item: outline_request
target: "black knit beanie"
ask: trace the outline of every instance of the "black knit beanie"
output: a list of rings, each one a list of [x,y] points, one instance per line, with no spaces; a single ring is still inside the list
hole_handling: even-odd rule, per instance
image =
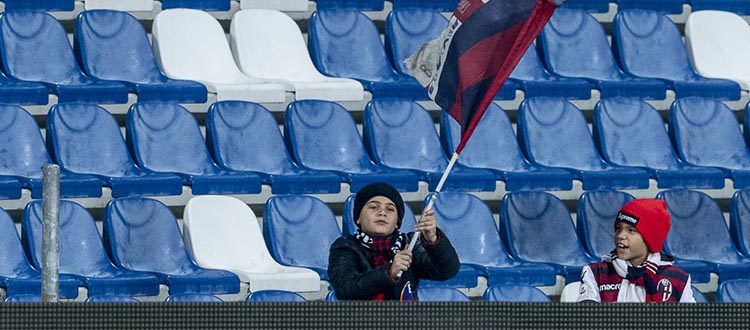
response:
[[[396,206],[398,216],[397,219],[397,229],[401,226],[404,213],[404,202],[399,192],[392,186],[386,183],[379,182],[370,184],[360,189],[356,194],[354,205],[353,216],[356,222],[365,204],[372,198],[378,196],[383,196],[391,200]]]

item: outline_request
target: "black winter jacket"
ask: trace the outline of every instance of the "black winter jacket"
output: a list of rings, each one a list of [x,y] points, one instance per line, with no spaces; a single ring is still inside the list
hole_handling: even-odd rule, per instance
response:
[[[414,247],[411,266],[395,284],[388,273],[390,264],[374,268],[370,251],[360,245],[352,235],[346,235],[339,238],[332,244],[329,255],[328,274],[338,300],[369,300],[379,293],[385,293],[385,300],[398,300],[404,287],[410,282],[414,297],[417,297],[418,284],[420,279],[426,279],[442,281],[450,279],[458,272],[460,265],[459,259],[452,245],[442,231],[437,229],[438,241],[433,244],[422,244],[421,239]],[[410,240],[414,233],[408,234]]]

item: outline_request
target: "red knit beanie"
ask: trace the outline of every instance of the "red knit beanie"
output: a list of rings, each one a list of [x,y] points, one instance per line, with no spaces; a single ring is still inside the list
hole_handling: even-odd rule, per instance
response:
[[[619,221],[625,222],[634,226],[641,235],[649,251],[653,253],[661,251],[671,225],[670,218],[665,201],[656,199],[636,199],[625,204],[618,213],[615,220],[615,224]]]

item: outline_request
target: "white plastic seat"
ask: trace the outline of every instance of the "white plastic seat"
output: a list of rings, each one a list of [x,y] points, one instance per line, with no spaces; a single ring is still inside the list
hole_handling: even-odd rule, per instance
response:
[[[284,11],[307,11],[309,5],[307,0],[240,0],[240,9],[272,9]]]
[[[296,100],[307,99],[320,99],[334,101],[357,101],[363,99],[363,88],[360,83],[352,79],[326,77],[317,70],[311,60],[301,32],[296,23],[288,16],[280,11],[260,9],[239,10],[233,17],[230,30],[232,51],[237,62],[242,71],[249,76],[265,80],[276,81],[284,85],[288,91],[294,91]]]
[[[198,81],[206,85],[209,92],[216,93],[217,100],[238,100],[260,102],[284,102],[286,92],[284,86],[274,83],[267,83],[247,76],[241,72],[235,63],[223,30],[218,21],[205,11],[178,8],[161,11],[155,18],[151,29],[155,56],[165,74],[170,78],[192,80]]]
[[[267,290],[273,289],[300,292],[318,291],[320,287],[320,277],[314,271],[302,268],[283,266],[273,260],[266,246],[254,212],[244,203],[236,198],[225,196],[202,196],[192,198],[185,207],[183,217],[183,236],[186,248],[199,266],[230,271],[238,275],[241,281],[249,283],[250,291]]]
[[[154,0],[84,0],[84,6],[85,10],[106,9],[124,11],[153,11],[154,7]]]
[[[561,294],[561,298],[560,302],[565,303],[576,303],[579,295],[579,291],[581,286],[581,281],[575,281],[566,285],[563,289]]]
[[[750,26],[741,16],[728,12],[707,10],[694,12],[688,17],[685,26],[685,37],[689,55],[698,73],[705,77],[730,79],[740,84],[743,90],[750,90],[750,61],[746,61],[750,53]]]

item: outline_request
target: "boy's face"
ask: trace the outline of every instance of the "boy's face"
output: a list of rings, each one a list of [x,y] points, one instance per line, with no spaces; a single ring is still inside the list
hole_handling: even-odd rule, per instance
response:
[[[398,223],[398,213],[396,205],[389,199],[383,196],[376,196],[367,201],[361,212],[357,221],[363,232],[370,236],[380,237],[389,235],[395,231]]]
[[[641,265],[647,258],[649,253],[646,245],[641,235],[634,226],[626,222],[618,221],[615,225],[615,234],[614,236],[616,251],[618,258],[622,260],[629,261],[632,265],[637,266]]]

